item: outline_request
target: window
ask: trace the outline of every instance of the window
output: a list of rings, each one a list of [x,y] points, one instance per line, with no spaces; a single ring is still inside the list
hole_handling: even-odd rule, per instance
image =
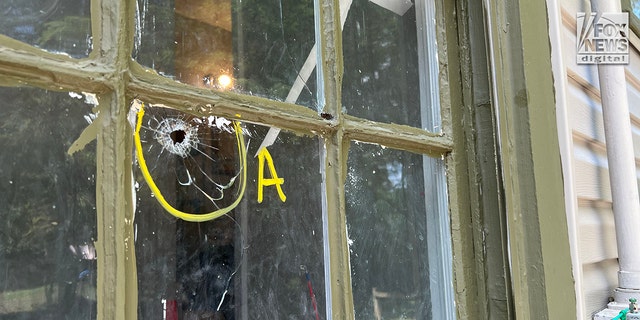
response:
[[[95,143],[91,143],[82,150],[71,155],[67,152],[91,118],[91,97],[86,104],[81,94],[54,92],[31,88],[3,87],[0,92],[3,98],[0,104],[0,128],[2,156],[0,195],[3,206],[1,213],[2,220],[0,236],[0,263],[4,276],[0,278],[2,288],[0,313],[3,318],[20,319],[34,318],[51,319],[68,317],[77,318],[94,318],[96,314],[96,255],[94,243],[97,239],[96,228],[95,170]]]
[[[640,23],[640,2],[636,0],[626,0],[621,2],[622,12],[629,12],[629,21],[631,29],[637,34],[639,33]]]
[[[2,17],[0,24],[1,33],[13,38],[49,51],[71,56],[77,58],[84,58],[90,54],[92,42],[90,16],[90,6],[88,1],[64,1],[54,0],[36,1],[32,0],[22,1],[8,0],[0,4],[0,10]]]
[[[17,276],[1,288],[0,314],[18,319],[59,314],[87,317],[156,319],[349,318],[455,319],[446,165],[452,148],[449,108],[442,109],[437,45],[435,4],[427,1],[363,0],[326,1],[188,0],[10,2],[0,5],[0,72],[4,101],[0,106],[4,153],[0,171],[0,185],[7,207],[1,209],[3,244],[0,265]]]

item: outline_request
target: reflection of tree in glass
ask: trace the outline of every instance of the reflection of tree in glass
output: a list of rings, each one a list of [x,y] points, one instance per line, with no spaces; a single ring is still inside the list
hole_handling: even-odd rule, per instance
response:
[[[55,52],[63,52],[75,57],[84,57],[88,55],[91,47],[90,2],[85,0],[2,0],[0,4],[0,32],[21,41]]]
[[[211,65],[212,61],[218,60],[233,65],[234,87],[238,91],[280,100],[284,100],[288,93],[315,42],[314,19],[314,8],[312,0],[231,0],[232,27],[230,31],[192,17],[188,17],[174,11],[176,0],[138,0],[137,22],[139,27],[137,34],[133,57],[142,64],[156,70],[160,73],[193,84],[194,75],[184,73],[199,72],[200,80],[210,75],[216,78],[220,71],[230,72],[232,70],[218,70],[227,67]],[[298,102],[304,105],[314,105],[315,78],[311,76]],[[182,1],[197,4],[198,0]],[[227,48],[227,42],[232,43],[232,48]],[[227,8],[228,4],[221,4]]]
[[[311,302],[303,265],[307,268],[313,283],[313,289],[321,314],[326,305],[324,297],[321,192],[321,176],[318,169],[319,158],[317,140],[297,136],[283,131],[278,144],[270,148],[279,174],[286,178],[284,189],[288,197],[286,202],[281,202],[273,187],[266,187],[264,203],[258,204],[256,191],[257,159],[252,156],[248,162],[248,175],[251,181],[241,204],[229,213],[242,227],[225,217],[201,223],[194,223],[174,219],[157,206],[155,199],[148,196],[148,189],[144,183],[140,187],[136,218],[138,229],[136,252],[138,266],[140,318],[155,318],[161,310],[157,307],[161,299],[176,300],[183,315],[207,315],[223,313],[227,319],[243,318],[245,310],[249,318],[288,319],[313,318],[314,310]],[[261,141],[268,128],[246,123],[246,128],[252,134],[247,140]],[[253,155],[257,151],[258,143],[248,143],[248,154]],[[231,286],[223,300],[226,280]],[[158,274],[163,274],[163,280],[157,281]],[[173,183],[174,189],[180,185]]]
[[[312,0],[244,0],[234,2],[234,54],[238,80],[239,84],[245,92],[252,92],[269,97],[284,100],[288,93],[315,42],[314,21],[314,6]],[[310,87],[304,93],[299,102],[303,104],[308,103],[314,87]]]
[[[83,254],[79,248],[91,248],[96,238],[95,187],[95,147],[91,144],[84,150],[69,157],[67,150],[87,124],[84,117],[91,109],[83,102],[69,97],[67,93],[56,93],[33,89],[3,88],[0,93],[3,98],[0,102],[0,194],[0,258],[1,273],[9,276],[0,277],[0,290],[7,292],[22,290],[25,295],[35,294],[42,288],[47,292],[46,305],[35,305],[28,316],[43,319],[60,319],[64,315],[76,315],[80,318],[85,318],[96,311],[90,306],[96,303],[81,299],[80,287],[95,286],[95,266],[91,256]],[[9,308],[10,304],[0,307]]]
[[[344,62],[343,97],[343,104],[349,114],[381,122],[405,124],[419,126],[420,117],[417,38],[416,31],[416,16],[414,7],[401,16],[366,0],[354,0],[342,33]]]
[[[76,57],[88,56],[91,47],[90,30],[90,18],[81,16],[66,16],[61,19],[45,23],[41,34],[38,40],[38,45],[51,51],[64,52]]]
[[[356,143],[351,149],[349,156],[349,168],[346,188],[347,214],[349,237],[353,242],[350,247],[351,251],[352,279],[357,318],[375,319],[373,304],[373,290],[390,294],[396,298],[387,301],[393,308],[382,309],[383,315],[421,319],[427,314],[430,307],[428,287],[428,275],[426,237],[426,219],[422,170],[422,156],[376,146]]]
[[[257,203],[257,191],[256,187],[248,188],[246,197],[247,237],[247,283],[249,290],[247,299],[249,318],[282,319],[315,319],[305,273],[305,268],[309,271],[321,316],[326,305],[325,299],[322,230],[322,211],[321,198],[322,194],[318,140],[312,138],[299,136],[283,130],[276,145],[269,147],[279,176],[285,179],[283,189],[287,197],[286,202],[281,202],[274,186],[264,188],[264,202]],[[261,141],[269,128],[261,126],[251,126],[255,141]],[[253,158],[249,165],[249,177],[257,177],[257,159]],[[252,143],[248,153],[253,156],[259,147],[259,143]]]
[[[135,44],[132,56],[140,63],[155,70],[161,74],[174,75],[175,39],[174,31],[175,27],[175,22],[173,8],[173,1],[161,0],[139,0],[136,12],[136,25]]]

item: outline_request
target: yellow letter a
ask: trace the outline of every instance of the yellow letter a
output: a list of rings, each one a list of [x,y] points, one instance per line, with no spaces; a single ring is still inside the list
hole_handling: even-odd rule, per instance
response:
[[[258,203],[261,203],[263,200],[263,187],[268,186],[274,185],[276,186],[279,197],[282,202],[286,202],[286,196],[283,192],[281,186],[284,182],[284,179],[278,177],[272,158],[269,152],[265,147],[258,154],[259,161],[258,176]],[[271,178],[269,179],[264,178],[264,163],[266,159],[269,170]]]

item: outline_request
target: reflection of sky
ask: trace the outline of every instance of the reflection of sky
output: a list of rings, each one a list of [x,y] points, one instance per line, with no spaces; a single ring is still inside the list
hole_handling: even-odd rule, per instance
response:
[[[35,27],[32,25],[20,25],[15,27],[14,28],[14,32],[17,34],[21,34],[34,35],[35,33]]]
[[[399,188],[403,187],[403,183],[402,179],[403,177],[402,170],[403,168],[402,163],[395,161],[386,164],[386,167],[389,181],[390,181],[393,188]]]
[[[638,0],[632,0],[632,10],[633,14],[640,18],[640,1]]]

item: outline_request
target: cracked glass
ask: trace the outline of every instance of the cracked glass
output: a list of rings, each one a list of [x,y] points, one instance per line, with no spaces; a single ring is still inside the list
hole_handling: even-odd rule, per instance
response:
[[[85,102],[86,96],[76,93],[54,92],[31,88],[12,88],[0,87],[0,150],[0,209],[0,267],[3,275],[0,279],[0,319],[96,319],[96,254],[94,244],[96,240],[95,159],[96,155],[95,141],[71,155],[68,151],[72,144],[92,119],[91,105]]]
[[[239,123],[222,117],[194,117],[169,108],[148,105],[136,100],[131,107],[130,118],[134,126],[137,162],[146,181],[153,191],[154,196],[165,209],[181,218],[198,222],[209,217],[219,216],[237,205],[237,199],[241,198],[246,188],[246,154],[243,129]]]
[[[213,1],[195,0],[138,0],[136,9],[136,38],[133,56],[139,63],[155,70],[160,74],[192,85],[224,91],[234,91],[317,108],[315,77],[316,55],[313,0],[217,0]]]
[[[136,211],[134,225],[139,294],[138,314],[140,319],[237,319],[254,318],[287,319],[313,318],[326,315],[322,193],[318,139],[298,136],[283,130],[278,137],[278,143],[268,148],[269,159],[265,160],[264,153],[258,153],[259,146],[269,127],[210,117],[196,117],[163,107],[145,105],[143,127],[153,128],[146,134],[139,134],[150,174],[156,179],[158,188],[176,210],[200,215],[227,207],[239,200],[229,211],[209,220],[196,222],[174,217],[160,202],[140,170],[140,157],[136,161]],[[244,146],[240,146],[236,130],[241,130]],[[240,179],[246,174],[246,185],[243,193]],[[282,184],[270,184],[276,175]]]
[[[0,33],[51,52],[65,54],[75,58],[83,58],[88,56],[92,48],[90,13],[90,0],[2,0],[0,4]]]

